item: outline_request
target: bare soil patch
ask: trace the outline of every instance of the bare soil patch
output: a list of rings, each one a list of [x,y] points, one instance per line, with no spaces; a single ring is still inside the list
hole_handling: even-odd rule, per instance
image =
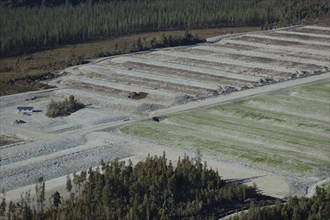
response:
[[[249,42],[256,42],[268,45],[273,45],[288,46],[292,47],[293,46],[298,46],[303,48],[310,49],[319,50],[330,49],[330,47],[328,46],[310,45],[306,45],[302,43],[298,42],[285,41],[281,40],[267,39],[259,38],[248,36],[244,36],[239,38],[239,39],[242,40]]]
[[[28,77],[34,77],[49,78],[49,75],[57,72],[72,65],[76,65],[82,60],[86,60],[96,58],[100,56],[100,54],[110,54],[115,52],[119,48],[131,48],[138,38],[144,39],[148,42],[154,37],[159,41],[164,34],[175,37],[183,35],[185,31],[162,31],[160,32],[153,32],[137,34],[115,38],[113,38],[80,44],[73,44],[25,55],[0,59],[1,80],[0,81],[0,96],[44,89],[48,89],[47,84],[40,83],[37,81],[33,81],[33,83],[28,83],[24,80],[19,80]],[[191,31],[193,35],[197,34],[199,37],[204,38],[217,35],[224,35],[234,33],[240,33],[260,30],[260,27],[235,27],[231,28],[219,28],[197,29]],[[18,80],[18,82],[16,83],[7,83],[11,80],[14,81]]]
[[[275,54],[273,55],[278,55],[283,57],[287,56],[289,60],[290,58],[291,57],[305,59],[318,60],[316,61],[328,62],[328,59],[325,57],[321,55],[313,54],[306,54],[302,53],[298,54],[298,53],[293,56],[292,55],[292,51],[284,51],[286,50],[281,51],[277,51],[273,50],[272,53],[269,53],[269,51],[267,49],[259,48],[255,46],[242,45],[230,43],[224,43],[226,44],[218,45],[214,45],[214,48],[221,49],[223,48],[227,49],[234,49],[238,51],[248,51],[252,53],[255,51],[258,52],[262,52],[267,53],[270,55]]]
[[[327,38],[308,36],[301,35],[301,33],[302,32],[298,32],[296,33],[300,33],[300,34],[286,34],[282,32],[280,33],[273,32],[269,34],[269,36],[273,36],[284,37],[290,39],[308,40],[313,40],[323,42],[326,44],[327,43],[329,43],[330,38]]]
[[[22,141],[24,141],[16,137],[12,136],[2,135],[1,133],[0,138],[0,148],[5,146],[8,145],[18,143]]]
[[[330,31],[328,30],[314,29],[310,28],[307,26],[308,27],[304,27],[291,30],[293,32],[311,33],[317,34],[321,34],[330,35]]]

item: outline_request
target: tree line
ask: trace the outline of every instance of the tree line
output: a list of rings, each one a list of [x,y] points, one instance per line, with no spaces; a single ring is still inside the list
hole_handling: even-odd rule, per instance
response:
[[[130,1],[128,0],[2,0],[1,4],[4,6],[9,7],[48,7],[60,5],[65,4],[77,5],[83,3],[92,3],[92,4],[104,2],[124,1]],[[137,0],[132,0],[135,1]]]
[[[63,0],[59,1],[51,0],[6,0],[1,3],[0,12],[0,56],[5,56],[21,54],[69,43],[76,43],[140,32],[176,29],[216,27],[239,26],[262,26],[268,29],[275,25],[283,26],[297,23],[303,19],[329,16],[330,3],[326,0],[196,0]]]
[[[105,163],[102,159],[99,168],[83,171],[79,174],[74,173],[72,178],[68,175],[65,187],[69,195],[63,196],[57,191],[47,200],[45,193],[45,180],[41,177],[37,179],[35,189],[35,198],[32,198],[30,191],[22,194],[20,202],[7,202],[3,193],[0,199],[0,217],[4,217],[10,220],[23,219],[78,219],[147,219],[162,219],[216,219],[231,210],[243,209],[243,207],[249,206],[248,210],[229,219],[234,220],[322,220],[330,218],[330,192],[317,186],[315,195],[310,198],[289,197],[287,201],[277,200],[263,200],[267,198],[257,192],[256,186],[249,186],[222,179],[217,171],[208,168],[206,162],[202,163],[201,154],[197,153],[195,157],[191,158],[186,155],[178,160],[176,166],[169,161],[164,152],[162,156],[147,157],[146,161],[142,161],[133,166],[131,160],[127,163],[117,160]]]
[[[264,23],[266,18],[266,10],[257,6],[256,0],[233,0],[229,1],[207,0],[146,0],[124,1],[114,0],[114,1],[95,3],[88,2],[75,5],[65,4],[49,7],[9,7],[1,6],[0,11],[0,56],[6,56],[31,52],[42,48],[46,48],[71,43],[76,43],[140,32],[205,27],[239,26],[252,25],[260,25]]]
[[[310,198],[305,198],[289,197],[287,202],[284,204],[278,201],[276,202],[274,206],[263,207],[259,207],[253,204],[249,208],[248,212],[240,214],[240,215],[230,218],[230,220],[242,220],[240,219],[249,220],[306,220],[321,220],[330,219],[330,192],[322,188],[316,187],[316,194]]]
[[[99,169],[83,171],[79,174],[74,174],[73,178],[67,177],[66,188],[69,194],[68,198],[64,198],[57,192],[49,199],[50,203],[46,204],[44,179],[38,178],[36,186],[36,199],[33,204],[30,193],[23,194],[21,202],[9,202],[5,211],[6,203],[4,199],[0,205],[1,214],[9,219],[136,219],[206,219],[211,218],[215,210],[225,210],[243,203],[247,198],[256,198],[258,194],[255,186],[248,186],[227,181],[222,179],[217,171],[208,168],[206,163],[201,162],[200,157],[190,158],[186,156],[179,158],[175,167],[166,157],[165,153],[161,156],[148,157],[145,161],[137,163],[134,167],[131,161],[127,163],[117,160],[106,163],[102,161]]]

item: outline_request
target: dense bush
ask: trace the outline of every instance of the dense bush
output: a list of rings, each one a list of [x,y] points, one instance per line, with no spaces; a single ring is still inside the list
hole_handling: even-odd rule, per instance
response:
[[[72,95],[68,98],[67,98],[63,101],[55,102],[53,99],[47,107],[47,111],[46,115],[49,117],[53,117],[52,118],[60,116],[67,116],[74,112],[78,111],[80,109],[84,108],[85,106],[84,104],[79,102],[76,100],[75,100],[73,95]]]
[[[117,55],[142,51],[157,48],[172,47],[176,46],[193,45],[199,43],[205,42],[207,40],[197,37],[199,36],[194,36],[188,31],[186,31],[184,35],[185,36],[174,37],[170,34],[167,35],[163,34],[160,40],[158,40],[154,37],[148,42],[139,38],[128,47],[125,44],[125,47],[121,47],[116,49],[116,51],[108,52],[101,52],[97,55],[100,57],[108,56]]]

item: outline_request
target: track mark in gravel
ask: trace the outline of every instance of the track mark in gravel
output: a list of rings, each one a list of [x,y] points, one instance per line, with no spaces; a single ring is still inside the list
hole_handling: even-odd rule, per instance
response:
[[[285,47],[287,46],[291,47],[304,48],[307,50],[311,49],[315,51],[317,51],[322,55],[324,56],[330,47],[326,45],[324,45],[324,43],[320,45],[313,45],[301,42],[291,40],[288,38],[279,39],[275,39],[275,37],[268,36],[262,35],[264,36],[258,35],[252,36],[246,35],[248,36],[243,36],[237,39],[243,39],[241,40],[252,42],[256,42],[273,45],[277,45]],[[259,36],[261,37],[256,37]]]
[[[259,77],[259,81],[261,77],[268,77],[270,76],[276,78],[283,79],[287,79],[291,74],[274,70],[274,71],[263,69],[259,67],[253,67],[253,68],[242,66],[223,63],[219,63],[205,60],[201,60],[195,59],[195,60],[187,58],[170,57],[165,55],[157,54],[152,54],[152,59],[156,59],[158,61],[164,59],[168,60],[168,62],[172,63],[179,64],[201,68],[204,68],[208,70],[219,71],[239,74],[244,76],[246,75],[248,76]],[[227,79],[234,81],[239,82],[239,80],[231,79],[229,77]],[[253,83],[253,81],[247,81],[245,82]],[[149,59],[149,56],[146,56],[145,59]],[[200,74],[197,71],[196,74]],[[231,85],[233,84],[228,84]]]
[[[195,72],[200,72],[206,74],[228,78],[233,79],[242,80],[252,82],[258,81],[261,78],[232,73],[229,72],[217,71],[211,69],[194,67],[191,66],[172,63],[159,61],[138,58],[126,57],[122,57],[117,59],[116,58],[111,61],[116,62],[121,62],[119,63],[130,62],[141,63],[150,65],[154,65],[160,67],[168,67],[180,70],[187,70]],[[201,59],[197,58],[194,56],[184,55],[180,57],[175,54],[178,52],[173,52],[175,55],[171,55],[171,56],[187,58],[193,59],[192,58],[199,60],[204,60],[206,59]],[[167,55],[172,54],[172,52],[159,51],[155,52],[152,53],[156,54]],[[214,60],[206,60],[208,61],[213,61],[214,63]]]
[[[224,48],[225,45],[221,47],[203,46],[197,46],[193,48],[193,49],[210,51],[218,53],[226,53],[239,55],[244,56],[260,58],[266,58],[271,59],[274,61],[278,61],[276,60],[283,61],[293,62],[300,63],[304,63],[317,65],[322,66],[330,66],[330,65],[328,61],[321,61],[316,58],[311,58],[309,59],[296,57],[292,55],[274,54],[269,53],[269,51],[262,52],[256,51],[246,50],[236,49]]]
[[[273,64],[266,64],[258,62],[252,63],[229,58],[221,57],[221,55],[217,56],[207,55],[194,54],[186,52],[164,51],[157,51],[156,54],[160,54],[168,56],[172,56],[180,58],[187,58],[197,60],[209,61],[219,63],[227,64],[235,66],[237,66],[237,65],[246,67],[251,68],[260,68],[273,71],[279,71],[287,73],[291,73],[296,71],[296,69],[287,67],[277,66]],[[256,77],[250,76],[246,76],[244,75],[245,80],[257,81]]]
[[[253,41],[246,41],[243,39],[237,39],[226,40],[226,42],[233,44],[244,45],[249,46],[258,47],[270,50],[270,51],[274,50],[279,51],[283,51],[287,53],[294,52],[306,54],[310,54],[321,55],[327,57],[329,57],[330,56],[328,51],[323,51],[317,50],[310,48],[303,48],[291,46],[279,45],[267,43],[268,42],[256,43],[258,42],[257,40]]]
[[[328,30],[316,29],[305,27],[300,27],[302,28],[291,29],[290,31],[292,32],[307,33],[321,34],[326,35],[330,35],[330,31]]]
[[[260,39],[267,40],[271,40],[274,42],[282,42],[283,44],[287,42],[291,42],[298,43],[295,45],[306,45],[320,49],[325,49],[330,48],[330,42],[324,42],[313,40],[303,40],[295,38],[290,38],[283,36],[275,35],[277,36],[268,35],[264,35],[250,34],[245,38],[242,39],[256,39],[257,42]],[[324,47],[326,48],[321,48]]]
[[[190,80],[178,77],[175,78],[158,75],[156,75],[157,73],[153,74],[131,70],[129,70],[115,66],[109,66],[108,68],[112,71],[113,71],[119,74],[128,76],[133,77],[137,77],[159,81],[167,82],[171,83],[176,84],[179,82],[183,85],[188,86],[203,88],[212,90],[217,88],[218,84],[208,83],[204,83],[193,80]],[[111,61],[116,62],[120,62],[120,63],[128,61],[133,61],[129,58],[115,58]],[[134,57],[133,60],[135,59]]]
[[[283,34],[288,35],[298,35],[305,36],[314,37],[315,39],[322,38],[320,39],[325,38],[329,40],[330,40],[330,36],[326,34],[322,34],[306,33],[307,32],[302,33],[298,32],[286,31],[276,31],[275,33]]]
[[[108,67],[107,67],[99,66],[101,67],[96,67],[98,71],[99,72],[95,73],[95,69],[92,73],[95,77],[103,79],[109,81],[116,81],[122,84],[132,84],[136,86],[143,85],[149,88],[159,89],[165,92],[172,92],[172,91],[186,94],[191,95],[207,95],[212,93],[214,91],[208,91],[204,89],[196,87],[190,86],[180,85],[179,82],[175,83],[170,83],[166,82],[166,83],[159,80],[146,79],[141,77],[132,77],[125,75],[123,75],[113,71]],[[87,66],[82,70],[87,72],[86,75],[88,74],[88,71],[92,71],[93,68]]]
[[[84,78],[86,77],[73,77],[62,82],[62,84],[70,85],[75,88],[78,89],[91,92],[96,92],[115,97],[125,100],[128,100],[129,93],[136,92],[144,92],[148,94],[144,99],[139,101],[144,103],[151,102],[157,104],[164,104],[165,101],[167,105],[171,105],[173,101],[176,97],[179,97],[183,94],[179,93],[176,93],[172,91],[164,91],[147,88],[143,86],[122,84],[119,82],[114,83],[108,82],[104,82],[104,80],[98,79],[92,78],[94,79]]]
[[[284,57],[286,56],[289,58],[307,60],[315,60],[320,61],[326,63],[325,67],[326,66],[329,65],[328,59],[325,57],[321,55],[314,54],[310,54],[296,53],[292,51],[270,51],[268,50],[270,49],[251,46],[242,45],[227,43],[224,40],[224,43],[220,45],[212,46],[217,49],[223,48],[224,50],[228,49],[240,51],[250,51],[252,55],[253,53],[254,52],[259,53],[272,54],[276,56],[280,56]]]
[[[301,28],[312,29],[319,30],[323,30],[330,31],[330,28],[329,27],[315,26],[307,26],[309,25],[300,27]]]

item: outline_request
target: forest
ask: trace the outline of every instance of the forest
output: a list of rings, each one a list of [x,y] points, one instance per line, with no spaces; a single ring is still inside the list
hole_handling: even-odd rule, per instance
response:
[[[167,30],[187,29],[215,27],[260,26],[268,29],[278,26],[284,26],[298,23],[304,19],[320,18],[329,16],[330,3],[326,0],[178,0],[64,0],[60,1],[50,0],[6,0],[1,2],[0,15],[0,56],[4,57],[24,54],[65,44],[78,43],[143,32]]]

